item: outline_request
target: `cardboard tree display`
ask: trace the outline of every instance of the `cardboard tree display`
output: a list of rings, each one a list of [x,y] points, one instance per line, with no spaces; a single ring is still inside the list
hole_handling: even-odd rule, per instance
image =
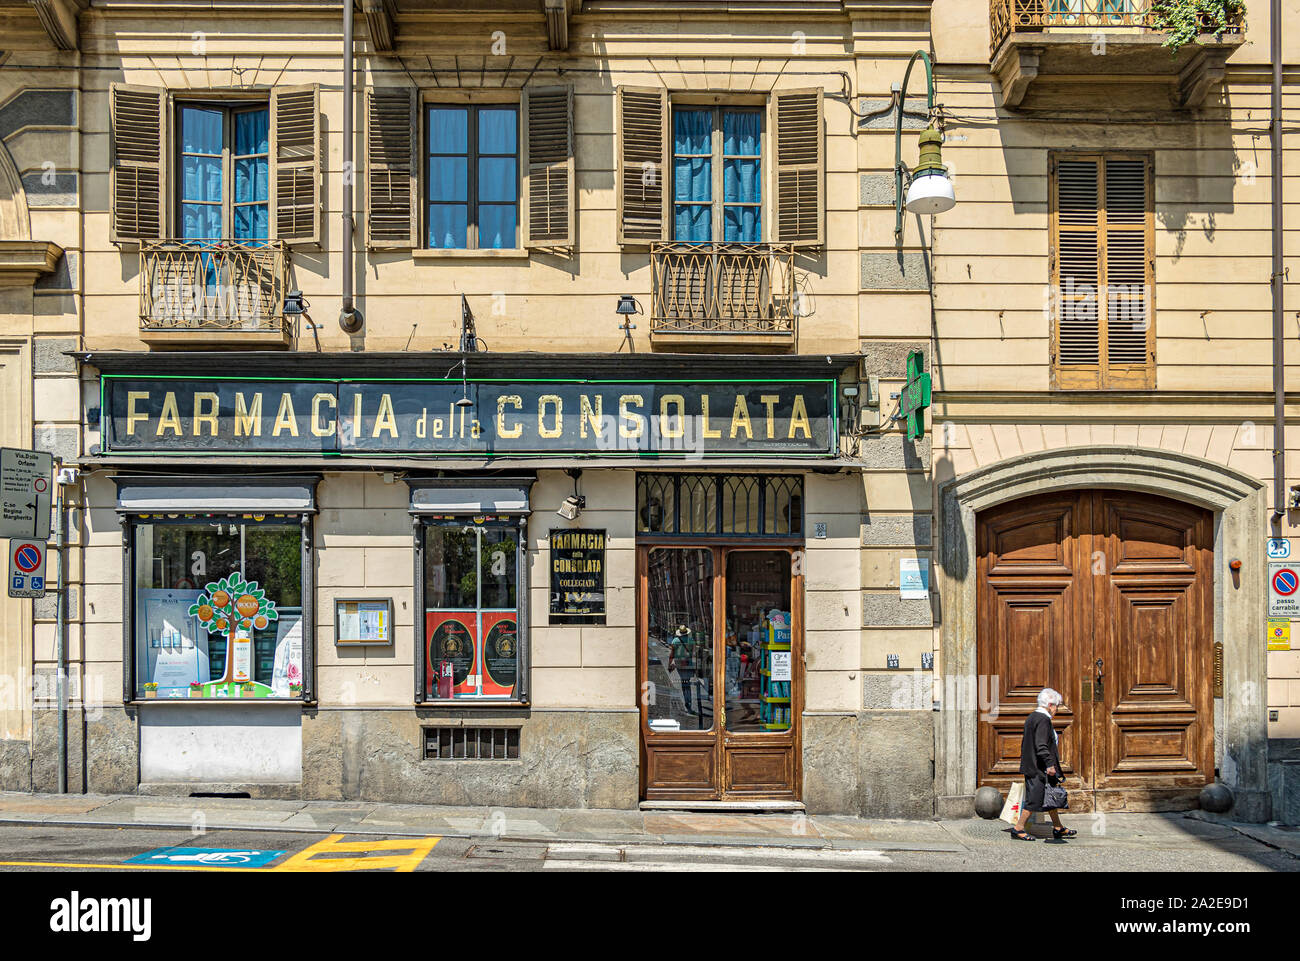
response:
[[[241,631],[251,644],[252,631],[266,628],[270,623],[279,619],[275,603],[267,598],[256,582],[246,582],[241,572],[237,571],[218,581],[207,584],[189,610],[209,632],[226,636],[227,648],[224,674],[216,683],[224,686],[236,680],[236,641]]]

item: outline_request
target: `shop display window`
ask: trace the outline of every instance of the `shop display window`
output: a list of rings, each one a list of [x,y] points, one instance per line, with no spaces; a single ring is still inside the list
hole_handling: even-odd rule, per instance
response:
[[[518,699],[522,669],[519,625],[522,520],[518,518],[439,518],[424,522],[422,532],[425,667],[425,698],[431,700]]]
[[[298,698],[303,692],[303,566],[301,517],[297,515],[180,514],[176,515],[139,515],[130,519],[134,562],[132,619],[136,698]]]

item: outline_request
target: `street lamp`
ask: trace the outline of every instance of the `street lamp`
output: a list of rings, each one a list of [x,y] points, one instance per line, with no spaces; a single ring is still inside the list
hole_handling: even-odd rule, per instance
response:
[[[934,107],[934,86],[931,60],[925,50],[917,50],[910,59],[905,74],[896,110],[896,146],[895,163],[896,185],[896,220],[895,237],[896,243],[901,243],[903,231],[903,210],[918,214],[937,214],[951,209],[956,201],[952,182],[941,159],[942,136],[932,124],[919,136],[919,159],[915,169],[908,172],[901,158],[901,141],[902,123],[908,82],[912,68],[918,58],[924,61],[927,81],[927,117],[933,116]],[[905,196],[904,191],[905,173],[908,181]]]

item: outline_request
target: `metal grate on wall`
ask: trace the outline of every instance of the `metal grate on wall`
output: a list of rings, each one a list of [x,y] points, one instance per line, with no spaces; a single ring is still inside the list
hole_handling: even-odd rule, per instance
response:
[[[424,760],[506,760],[519,758],[519,727],[425,727],[424,732]]]

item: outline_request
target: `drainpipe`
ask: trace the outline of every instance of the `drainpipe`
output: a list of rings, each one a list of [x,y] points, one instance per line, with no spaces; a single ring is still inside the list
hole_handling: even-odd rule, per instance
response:
[[[1271,175],[1272,251],[1271,278],[1273,317],[1274,457],[1274,507],[1272,517],[1274,524],[1279,525],[1286,515],[1287,505],[1285,450],[1285,385],[1283,316],[1284,308],[1282,103],[1282,55],[1281,0],[1270,0],[1270,54],[1273,68],[1271,91]]]
[[[56,579],[55,584],[57,664],[56,679],[56,695],[58,708],[57,727],[59,761],[57,787],[59,794],[67,794],[68,746],[67,719],[67,653],[65,612],[67,591],[64,551],[64,512],[63,485],[56,482],[56,510],[55,529]],[[60,459],[56,466],[63,466]]]
[[[345,174],[343,179],[342,292],[342,306],[339,317],[340,327],[348,334],[357,333],[362,325],[362,316],[355,310],[353,291],[354,224],[353,209],[353,182],[355,178],[355,166],[353,160],[354,45],[353,38],[353,25],[354,15],[353,0],[343,0],[343,53],[343,167]]]

